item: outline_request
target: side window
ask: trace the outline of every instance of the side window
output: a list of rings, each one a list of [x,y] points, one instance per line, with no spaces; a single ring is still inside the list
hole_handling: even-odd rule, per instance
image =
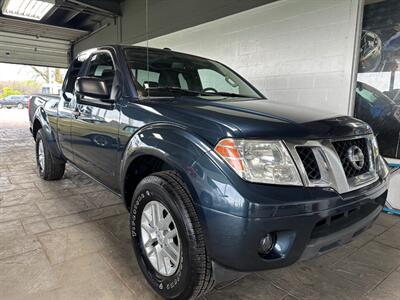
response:
[[[221,74],[213,70],[209,69],[199,69],[198,72],[202,87],[202,89],[211,88],[212,88],[220,92],[239,93],[239,89],[238,85],[233,82],[233,80],[225,77]]]
[[[109,78],[114,76],[114,67],[113,62],[111,56],[107,53],[97,53],[92,56],[90,60],[87,76],[102,78],[109,79]]]
[[[71,64],[66,75],[63,85],[63,88],[62,88],[65,93],[73,93],[76,79],[80,74],[84,62],[83,58],[77,57]],[[45,93],[47,92],[42,92]]]
[[[115,70],[113,62],[111,56],[107,53],[102,52],[94,54],[90,59],[89,67],[86,75],[92,77],[100,78],[105,82],[110,92],[111,91],[114,79]]]
[[[64,94],[61,98],[60,104],[65,108],[69,109],[74,107],[74,100],[73,94],[75,86],[75,82],[77,78],[82,72],[82,68],[87,57],[78,56],[78,57],[74,59],[69,68],[65,77],[62,88]],[[42,87],[42,94],[50,94],[50,87]]]

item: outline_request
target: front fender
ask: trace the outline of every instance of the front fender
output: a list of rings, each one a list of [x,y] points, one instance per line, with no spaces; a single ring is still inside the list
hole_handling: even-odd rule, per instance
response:
[[[150,125],[140,130],[133,135],[126,148],[123,156],[120,175],[122,179],[126,178],[127,172],[130,165],[135,159],[141,156],[146,155],[154,156],[164,161],[177,171],[178,171],[187,185],[192,195],[196,209],[202,218],[204,207],[210,208],[232,214],[242,216],[246,216],[248,213],[247,201],[234,189],[226,173],[216,161],[216,154],[212,151],[212,147],[206,141],[185,129],[174,125],[166,124],[158,124],[156,125]],[[125,190],[125,180],[121,180],[121,191]],[[129,202],[130,198],[124,200]]]
[[[211,150],[207,142],[195,135],[190,133],[183,128],[173,125],[164,123],[162,124],[155,124],[149,125],[141,129],[134,134],[129,141],[125,149],[122,159],[120,173],[120,178],[125,178],[129,167],[132,162],[140,156],[149,155],[156,157],[164,161],[180,173],[184,177],[185,181],[190,180],[191,170],[195,162],[205,153]],[[124,180],[121,180],[121,191],[125,191]]]

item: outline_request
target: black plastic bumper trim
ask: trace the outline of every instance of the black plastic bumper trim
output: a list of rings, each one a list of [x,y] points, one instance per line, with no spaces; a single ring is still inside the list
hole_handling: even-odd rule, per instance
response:
[[[375,210],[366,217],[354,224],[342,230],[329,235],[311,240],[305,248],[303,253],[300,259],[301,261],[310,259],[316,256],[324,254],[334,249],[339,246],[346,244],[353,240],[354,238],[365,230],[369,228],[381,212],[383,208],[382,206],[378,206]]]

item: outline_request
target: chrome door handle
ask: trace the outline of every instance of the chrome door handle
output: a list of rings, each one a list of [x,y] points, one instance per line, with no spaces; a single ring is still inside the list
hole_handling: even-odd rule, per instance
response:
[[[81,114],[81,112],[77,110],[76,110],[72,112],[72,115],[76,118],[78,118]]]

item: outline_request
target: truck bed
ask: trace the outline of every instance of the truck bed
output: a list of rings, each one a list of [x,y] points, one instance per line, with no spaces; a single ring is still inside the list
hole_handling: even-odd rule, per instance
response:
[[[28,103],[28,111],[30,124],[31,128],[30,128],[32,131],[32,124],[34,115],[38,107],[44,106],[49,100],[60,99],[60,95],[52,95],[48,94],[42,95],[43,94],[38,94],[36,95],[32,95]]]

